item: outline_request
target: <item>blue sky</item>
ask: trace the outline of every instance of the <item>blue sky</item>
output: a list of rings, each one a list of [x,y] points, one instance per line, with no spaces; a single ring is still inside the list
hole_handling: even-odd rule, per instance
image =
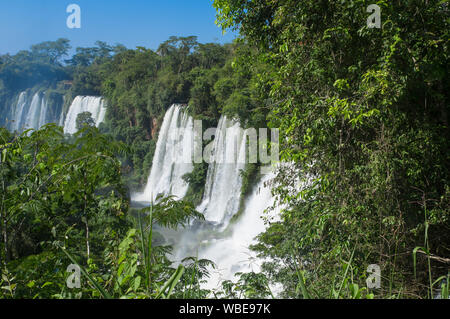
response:
[[[96,40],[100,40],[112,44],[120,43],[130,48],[141,46],[156,49],[160,43],[166,40],[171,36],[187,36],[194,35],[198,36],[199,42],[231,42],[235,37],[235,33],[229,32],[223,36],[221,31],[215,24],[215,10],[212,6],[212,0],[73,0],[69,1],[61,0],[0,0],[0,54],[10,53],[15,55],[19,50],[28,49],[32,44],[64,37],[70,40],[73,47],[81,47],[93,46]],[[69,14],[65,11],[69,4],[78,4],[81,9],[81,29],[70,29],[65,25]]]

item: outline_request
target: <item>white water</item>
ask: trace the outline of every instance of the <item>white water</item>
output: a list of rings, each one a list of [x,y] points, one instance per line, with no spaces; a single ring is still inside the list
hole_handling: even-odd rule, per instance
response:
[[[44,93],[37,93],[32,96],[31,101],[27,92],[22,92],[19,96],[16,105],[11,108],[12,120],[14,121],[7,127],[13,131],[23,131],[27,129],[36,129],[36,130],[49,123],[57,123],[60,116],[60,110],[49,110],[48,104]]]
[[[20,131],[20,130],[23,125],[23,119],[24,110],[27,104],[27,96],[26,92],[21,92],[23,93],[20,93],[18,101],[16,106],[15,113],[13,118],[14,122],[12,124],[12,130],[15,131]]]
[[[45,99],[41,98],[40,94],[36,93],[33,97],[31,103],[30,108],[26,117],[24,128],[27,129],[33,128],[34,129],[39,129],[41,125],[41,117],[42,119],[41,113],[44,113],[46,108],[46,103]],[[45,122],[45,117],[44,120]]]
[[[173,105],[166,113],[161,127],[150,174],[147,184],[143,192],[134,196],[132,200],[137,201],[149,202],[156,199],[159,194],[168,195],[173,195],[179,198],[184,198],[188,189],[188,184],[184,182],[182,177],[193,170],[192,158],[194,130],[193,125],[193,119],[184,111],[182,106],[178,105]]]
[[[235,280],[234,275],[238,272],[246,273],[249,272],[259,272],[262,263],[261,259],[257,258],[256,254],[249,249],[249,246],[256,243],[256,237],[266,229],[266,225],[263,217],[267,217],[268,221],[271,219],[270,214],[265,215],[265,210],[274,204],[274,199],[271,193],[270,186],[266,185],[274,176],[274,174],[266,174],[256,186],[250,196],[245,202],[245,209],[241,217],[235,224],[231,226],[231,234],[224,238],[210,241],[204,248],[199,251],[199,258],[204,258],[214,261],[218,267],[210,270],[210,277],[205,288],[212,289],[220,288],[220,283],[224,280]]]
[[[218,265],[217,269],[210,269],[210,277],[204,288],[212,289],[219,288],[222,280],[233,280],[236,272],[258,272],[262,263],[249,248],[255,241],[255,237],[267,228],[263,218],[265,210],[274,204],[274,200],[267,182],[274,177],[273,173],[264,175],[261,180],[254,188],[252,193],[244,202],[245,208],[238,219],[234,224],[230,224],[230,218],[239,211],[242,181],[241,172],[245,167],[245,157],[247,149],[246,136],[247,132],[242,129],[237,122],[232,121],[223,116],[220,120],[213,140],[203,199],[197,210],[205,214],[206,223],[195,223],[182,230],[175,231],[164,229],[162,233],[168,243],[174,246],[173,257],[177,263],[190,256],[212,260]],[[181,106],[174,105],[166,112],[159,136],[149,179],[144,192],[133,196],[133,200],[139,202],[148,202],[159,194],[173,194],[181,198],[185,196],[188,186],[181,177],[194,169],[189,157],[187,162],[186,153],[190,156],[193,149],[193,130],[192,119],[183,111]]]
[[[237,123],[229,120],[224,116],[220,119],[213,145],[213,152],[211,164],[209,165],[203,200],[202,204],[196,209],[204,214],[207,220],[219,224],[226,225],[229,220],[239,209],[239,201],[241,192],[242,180],[240,173],[245,167],[245,153],[247,149],[244,137],[246,132]]]
[[[64,132],[68,134],[73,134],[77,132],[76,124],[77,116],[81,113],[86,112],[90,112],[91,116],[94,120],[97,127],[103,122],[105,117],[106,111],[104,100],[102,97],[86,96],[77,96],[73,101],[66,116],[64,123]]]

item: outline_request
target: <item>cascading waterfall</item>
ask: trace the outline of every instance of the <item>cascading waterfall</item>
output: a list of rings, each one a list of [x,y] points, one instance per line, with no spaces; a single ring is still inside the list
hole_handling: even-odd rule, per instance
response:
[[[36,129],[36,130],[49,123],[58,123],[62,112],[62,106],[56,106],[54,110],[49,109],[48,103],[44,93],[37,92],[32,96],[31,101],[28,92],[21,92],[19,95],[16,105],[10,109],[10,116],[12,120],[6,127],[12,131],[16,131],[20,132],[29,129]]]
[[[103,97],[85,96],[77,96],[73,101],[66,116],[64,124],[64,132],[68,134],[73,134],[77,132],[76,122],[78,115],[84,112],[90,112],[91,116],[94,120],[96,125],[97,126],[105,120],[106,109]]]
[[[242,181],[241,172],[246,166],[247,140],[246,142],[247,131],[242,129],[238,123],[221,116],[210,150],[209,164],[203,199],[197,210],[204,214],[207,223],[195,223],[182,230],[177,231],[166,229],[161,230],[166,242],[174,246],[173,257],[178,262],[189,256],[196,256],[214,261],[219,269],[210,269],[210,276],[205,288],[216,289],[222,280],[232,280],[236,272],[259,271],[261,263],[249,249],[258,234],[264,231],[266,226],[262,218],[264,211],[274,203],[270,187],[265,184],[274,177],[273,173],[263,175],[260,182],[255,186],[252,193],[244,202],[244,208],[236,223],[230,224],[231,217],[239,211]],[[179,105],[173,105],[166,113],[160,131],[150,175],[144,192],[133,196],[134,201],[147,203],[155,199],[158,194],[175,195],[181,198],[185,196],[188,186],[182,179],[183,175],[192,171],[193,167],[191,154],[194,148],[193,121]]]
[[[63,111],[62,107],[64,103],[57,103],[58,105],[49,106],[49,102],[43,92],[38,92],[31,96],[27,91],[20,93],[16,104],[6,112],[8,120],[6,124],[7,128],[13,131],[23,131],[27,129],[38,129],[49,123],[54,123],[64,127],[64,133],[74,134],[77,131],[76,126],[76,121],[78,114],[89,111],[97,126],[105,119],[106,109],[103,97],[81,96],[77,96],[70,107],[66,117]]]
[[[27,129],[33,128],[34,129],[39,129],[41,125],[41,113],[44,113],[46,108],[46,103],[45,99],[41,98],[40,94],[36,93],[33,97],[32,99],[30,108],[26,117],[24,128]]]
[[[193,119],[183,109],[182,105],[173,105],[166,113],[161,127],[150,174],[147,184],[143,193],[134,196],[133,201],[149,202],[156,199],[159,194],[168,195],[173,195],[179,198],[184,198],[188,189],[188,184],[184,181],[182,176],[193,171],[192,156],[194,136]]]
[[[60,127],[64,127],[65,119],[65,115],[63,111],[61,109],[60,115],[58,120],[58,124]],[[66,98],[67,97],[63,96],[63,101],[62,105],[65,105]]]
[[[231,226],[231,234],[224,238],[210,240],[203,243],[204,247],[199,250],[199,258],[204,258],[214,261],[218,267],[210,270],[210,277],[206,285],[209,289],[220,288],[220,283],[224,280],[234,280],[234,275],[238,272],[259,272],[261,266],[262,260],[256,257],[256,254],[249,249],[249,246],[256,243],[255,237],[267,229],[263,218],[265,210],[274,204],[274,198],[271,193],[271,188],[267,183],[274,178],[274,173],[264,175],[260,182],[255,186],[252,193],[245,202],[245,209],[240,218],[235,224]],[[267,220],[271,219],[270,214],[267,214]]]
[[[20,131],[20,130],[23,125],[23,118],[24,110],[27,105],[27,93],[25,92],[21,92],[19,96],[18,101],[16,105],[15,113],[13,117],[13,121],[14,121],[11,126],[12,131]]]
[[[242,182],[241,172],[245,167],[245,155],[246,149],[245,131],[240,127],[239,123],[228,120],[226,116],[222,116],[219,122],[213,146],[213,152],[208,170],[203,200],[197,210],[203,213],[208,221],[214,222],[225,226],[228,221],[238,210],[239,206]]]

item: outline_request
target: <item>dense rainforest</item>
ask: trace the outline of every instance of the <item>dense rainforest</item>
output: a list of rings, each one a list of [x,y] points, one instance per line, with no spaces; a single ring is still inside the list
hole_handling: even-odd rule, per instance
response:
[[[381,11],[381,28],[369,28],[367,22],[369,1],[214,0],[218,25],[224,29],[237,29],[241,37],[231,44],[199,43],[196,37],[171,37],[154,51],[143,47],[132,49],[99,41],[91,48],[79,48],[69,57],[70,43],[66,38],[37,44],[14,55],[0,55],[0,105],[12,104],[21,90],[45,91],[51,101],[62,101],[66,110],[74,98],[81,95],[103,96],[107,102],[106,120],[96,129],[89,114],[79,114],[76,135],[66,135],[56,123],[21,133],[0,129],[0,233],[0,298],[272,298],[271,284],[281,285],[280,298],[433,298],[438,294],[448,298],[450,259],[450,170],[448,76],[449,1],[377,1]],[[160,243],[157,229],[161,226],[177,230],[195,220],[205,219],[195,210],[204,192],[207,164],[195,164],[193,172],[184,177],[190,188],[183,200],[169,196],[144,209],[131,207],[130,193],[141,189],[147,180],[164,114],[173,103],[185,105],[190,115],[213,128],[222,114],[238,120],[243,127],[279,128],[281,161],[272,184],[277,206],[282,208],[278,221],[269,223],[252,248],[264,261],[261,273],[240,273],[235,281],[224,281],[220,290],[212,292],[201,287],[215,261],[190,257],[175,267],[170,257],[171,247]],[[69,263],[78,263],[88,284],[76,289],[68,289],[66,268]],[[367,288],[368,265],[378,265],[382,282],[379,288]],[[244,182],[241,192],[244,197],[256,179],[255,166],[248,164],[243,172]]]

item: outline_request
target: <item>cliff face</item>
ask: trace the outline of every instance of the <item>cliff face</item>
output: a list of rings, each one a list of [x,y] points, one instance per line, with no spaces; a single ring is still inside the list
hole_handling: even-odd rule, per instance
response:
[[[158,131],[158,122],[156,118],[152,118],[151,123],[151,138],[154,139],[155,139],[156,136]]]

